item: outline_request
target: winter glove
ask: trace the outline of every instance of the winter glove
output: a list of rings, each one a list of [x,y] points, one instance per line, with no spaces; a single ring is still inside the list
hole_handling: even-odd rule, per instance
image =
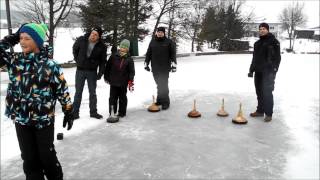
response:
[[[273,68],[274,73],[277,73],[278,69],[277,68]]]
[[[47,45],[46,44],[43,48],[46,56],[50,59],[53,59],[53,50],[52,46]]]
[[[171,62],[171,72],[176,72],[177,66],[178,65],[174,62]]]
[[[248,75],[248,77],[252,78],[253,76],[253,72],[249,72]]]
[[[133,92],[134,90],[134,85],[133,81],[129,80],[128,83],[128,88],[130,92]]]
[[[103,74],[102,73],[98,73],[97,78],[97,80],[100,80]]]
[[[145,61],[144,65],[145,67],[144,68],[145,70],[150,72],[150,70],[149,66]]]
[[[18,30],[14,33],[6,36],[4,37],[4,41],[8,42],[11,46],[14,46],[19,43],[20,39],[20,29],[27,23],[23,24],[22,24]]]
[[[74,116],[72,111],[69,111],[65,112],[65,115],[63,121],[63,128],[67,127],[65,126],[68,125],[67,128],[67,130],[70,130],[72,128],[74,119]]]

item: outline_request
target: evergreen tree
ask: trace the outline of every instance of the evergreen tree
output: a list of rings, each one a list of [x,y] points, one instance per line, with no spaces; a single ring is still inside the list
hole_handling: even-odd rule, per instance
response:
[[[214,41],[218,39],[222,40],[223,39],[235,39],[243,37],[244,31],[244,23],[238,11],[234,6],[235,5],[228,5],[228,7],[226,11],[225,12],[225,8],[209,7],[206,12],[204,19],[202,23],[202,29],[200,34],[200,38],[207,41],[212,43]]]
[[[149,0],[105,0],[101,1],[93,0],[88,0],[86,4],[78,5],[81,10],[80,15],[85,29],[88,33],[93,26],[99,26],[103,28],[106,32],[105,34],[110,34],[104,40],[108,43],[114,44],[118,44],[121,39],[126,38],[132,41],[136,39],[142,40],[148,32],[148,30],[142,26],[139,25],[143,24],[149,16],[152,9],[152,7]]]

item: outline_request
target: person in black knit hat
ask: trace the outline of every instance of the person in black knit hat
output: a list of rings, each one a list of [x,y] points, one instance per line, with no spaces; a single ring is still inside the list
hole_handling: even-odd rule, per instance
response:
[[[104,72],[106,61],[106,53],[107,49],[105,45],[101,40],[103,30],[99,27],[92,28],[90,33],[85,34],[85,35],[78,38],[75,42],[73,46],[73,55],[76,62],[77,67],[75,81],[75,88],[76,90],[74,98],[74,118],[77,119],[79,118],[79,109],[81,104],[82,94],[85,82],[87,80],[88,87],[89,91],[89,97],[90,117],[100,119],[104,117],[97,112],[97,99],[96,92],[97,80],[101,79]]]
[[[248,77],[253,77],[254,72],[254,81],[256,92],[258,104],[256,111],[250,114],[251,117],[261,117],[265,115],[264,119],[266,123],[272,120],[273,108],[274,104],[273,97],[273,93],[276,75],[281,61],[280,44],[273,34],[269,32],[269,25],[266,23],[261,23],[259,26],[259,30],[260,38],[254,45],[254,49],[252,61],[249,70]]]
[[[151,66],[154,79],[157,85],[157,96],[156,105],[161,105],[163,110],[168,109],[170,105],[169,90],[168,84],[169,72],[176,72],[177,63],[176,58],[176,44],[170,39],[165,36],[165,27],[158,27],[155,36],[151,41],[148,48],[146,55],[145,62],[145,70],[150,71],[149,64],[151,61]]]

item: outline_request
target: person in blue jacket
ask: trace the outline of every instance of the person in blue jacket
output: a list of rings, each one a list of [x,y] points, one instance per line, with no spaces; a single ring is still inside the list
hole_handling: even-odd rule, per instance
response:
[[[55,111],[56,99],[60,102],[64,115],[63,126],[70,130],[73,124],[72,102],[69,94],[68,87],[61,68],[52,58],[52,48],[42,46],[43,45],[48,27],[44,24],[29,23],[22,25],[16,33],[9,35],[0,40],[0,67],[6,66],[9,76],[9,80],[6,98],[6,104],[5,115],[15,123],[16,132],[23,162],[23,169],[27,180],[44,180],[44,175],[49,180],[63,180],[63,175],[62,168],[57,158],[54,143],[54,133]],[[6,52],[6,50],[20,43],[23,52],[15,53]]]

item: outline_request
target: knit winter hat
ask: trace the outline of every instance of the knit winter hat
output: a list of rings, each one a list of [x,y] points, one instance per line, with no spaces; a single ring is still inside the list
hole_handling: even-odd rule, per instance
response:
[[[125,48],[129,49],[130,47],[130,41],[126,39],[125,39],[123,40],[122,40],[119,47],[121,48]]]
[[[99,36],[100,38],[103,32],[101,28],[102,27],[97,26],[93,28],[92,27],[91,31],[95,31],[98,32]]]
[[[165,27],[159,27],[158,26],[157,31],[163,31],[161,32],[165,33]]]
[[[262,27],[266,28],[269,32],[269,25],[266,23],[262,23],[259,25],[259,29]]]
[[[31,37],[35,42],[37,44],[38,48],[40,48],[42,47],[46,37],[46,33],[48,30],[48,29],[47,25],[43,23],[39,24],[35,23],[27,23],[29,24],[25,24],[20,30],[19,33],[26,33],[31,36]]]

